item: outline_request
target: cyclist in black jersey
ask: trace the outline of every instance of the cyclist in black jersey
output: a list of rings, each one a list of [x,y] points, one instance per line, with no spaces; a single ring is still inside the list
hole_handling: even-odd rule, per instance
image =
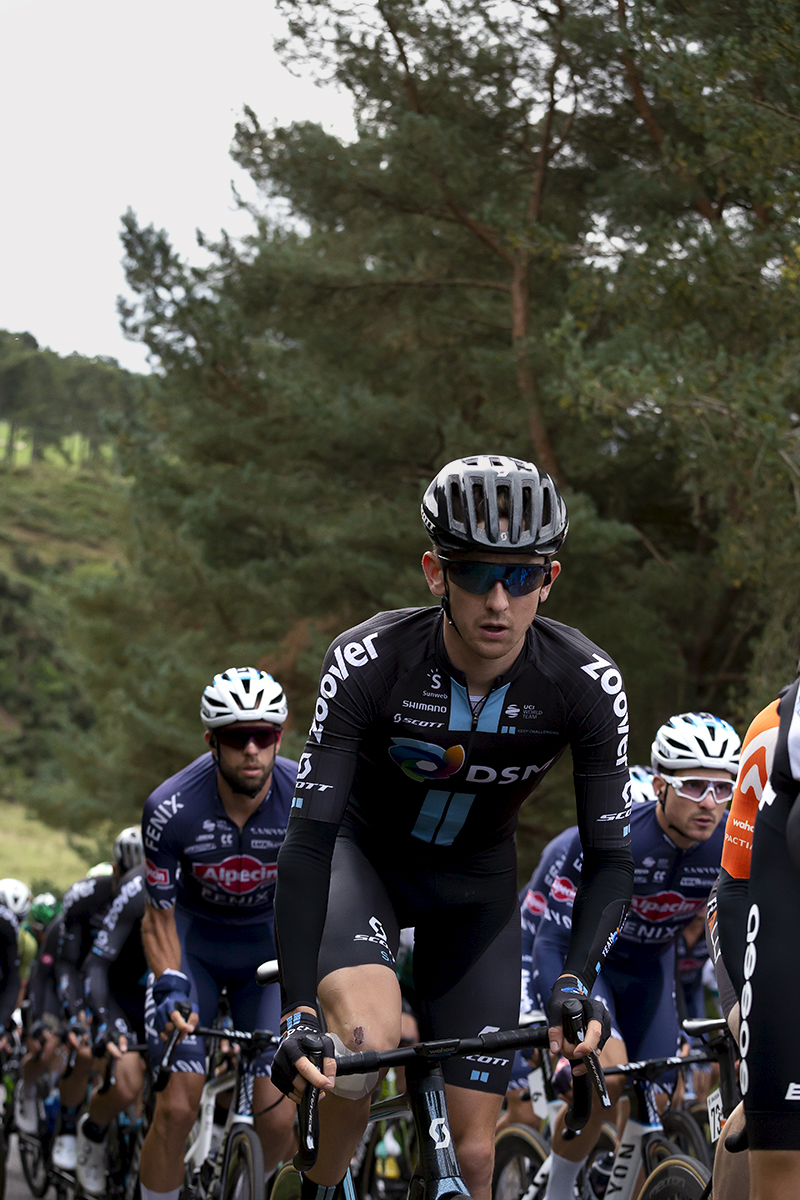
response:
[[[107,1189],[107,1164],[106,1137],[109,1127],[121,1111],[140,1101],[144,1079],[144,1062],[139,1054],[127,1051],[130,1044],[144,1041],[145,980],[148,970],[142,946],[142,921],[145,906],[143,853],[139,862],[122,877],[118,890],[83,966],[86,1009],[91,1021],[94,1059],[115,1058],[114,1081],[109,1089],[93,1091],[87,1110],[78,1121],[76,1177],[82,1190],[87,1196],[103,1196]]]
[[[795,1034],[796,998],[800,989],[800,957],[790,951],[792,933],[800,916],[800,683],[800,677],[781,694],[777,710],[777,737],[766,744],[775,749],[770,774],[762,793],[754,822],[745,925],[743,931],[744,955],[730,968],[741,967],[740,1085],[743,1096],[749,1149],[751,1200],[800,1196],[800,1052]]]
[[[85,1101],[92,1065],[91,1049],[88,1036],[89,1025],[85,1008],[83,965],[117,892],[120,878],[138,856],[141,862],[142,841],[140,828],[135,826],[121,830],[114,842],[113,864],[100,864],[69,888],[64,898],[56,954],[55,970],[57,991],[67,1017],[70,1044],[77,1050],[75,1066],[68,1078],[62,1078],[59,1085],[61,1098],[58,1133],[54,1141],[51,1156],[54,1165],[63,1170],[74,1170],[76,1165],[77,1124],[80,1108]]]
[[[276,921],[282,973],[284,1038],[273,1065],[273,1079],[297,1101],[308,1080],[328,1093],[334,1089],[332,1059],[317,1072],[299,1048],[304,1031],[318,1028],[314,1005],[318,992],[333,1045],[382,1049],[398,1043],[401,1007],[394,963],[400,927],[415,926],[414,981],[422,1037],[447,1037],[514,1025],[518,1015],[520,936],[514,834],[518,807],[564,750],[570,746],[584,859],[569,954],[550,1001],[552,1045],[562,1049],[562,1003],[580,996],[589,1029],[584,1044],[565,1048],[579,1058],[599,1044],[608,1020],[602,1005],[588,999],[598,967],[615,937],[631,894],[627,702],[620,673],[610,659],[579,632],[537,614],[561,569],[554,557],[567,534],[567,510],[551,478],[520,459],[482,455],[447,464],[426,491],[421,515],[434,545],[422,558],[426,581],[445,611],[431,607],[382,613],[336,639],[325,658],[314,720],[300,766],[287,837],[279,857]],[[446,1064],[451,1131],[471,1195],[485,1198],[490,1191],[494,1130],[512,1059],[479,1059]],[[365,1122],[371,1078],[339,1095],[339,1084],[321,1106],[322,1134],[318,1165],[302,1180],[303,1200],[316,1200],[340,1182]]]

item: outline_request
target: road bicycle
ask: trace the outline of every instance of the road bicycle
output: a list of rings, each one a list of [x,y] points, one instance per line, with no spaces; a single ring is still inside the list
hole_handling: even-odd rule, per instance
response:
[[[393,1067],[404,1067],[407,1094],[373,1103],[370,1110],[370,1123],[391,1118],[410,1109],[414,1124],[417,1152],[417,1161],[407,1189],[410,1200],[446,1200],[470,1195],[461,1176],[449,1126],[442,1063],[455,1056],[484,1058],[526,1047],[547,1047],[548,1031],[545,1023],[514,1030],[487,1033],[471,1038],[434,1040],[383,1052],[365,1051],[336,1057],[337,1076],[377,1072]],[[297,1200],[300,1189],[299,1170],[309,1170],[316,1160],[318,1136],[317,1091],[307,1086],[300,1108],[300,1148],[292,1165],[283,1168],[276,1178],[270,1200]],[[567,1127],[573,1134],[585,1125],[591,1109],[592,1078],[608,1102],[596,1056],[591,1055],[590,1073],[574,1079],[574,1101],[567,1118]],[[322,1040],[309,1034],[302,1044],[309,1057],[319,1065],[322,1061]],[[581,1041],[584,1034],[579,1026],[580,1004],[575,1004],[574,1028],[568,1034],[570,1040]]]
[[[225,1040],[238,1047],[238,1053],[219,1053],[218,1049],[209,1054],[207,1079],[203,1089],[198,1117],[190,1134],[184,1159],[185,1180],[180,1200],[265,1200],[265,1173],[261,1143],[254,1127],[253,1098],[256,1059],[265,1049],[277,1047],[280,1039],[270,1030],[242,1031],[222,1026],[198,1027],[194,1033],[216,1044]],[[277,962],[273,961],[258,968],[258,982],[267,983],[277,979]],[[224,1125],[215,1121],[219,1100],[224,1097],[229,1100]],[[179,1009],[186,1017],[190,1008],[179,1005]]]
[[[709,1200],[711,1179],[710,1149],[699,1127],[686,1113],[667,1111],[660,1116],[655,1102],[655,1082],[668,1071],[682,1070],[701,1063],[719,1062],[724,1116],[728,1116],[739,1100],[735,1077],[736,1047],[724,1019],[684,1021],[684,1030],[689,1036],[708,1038],[707,1044],[686,1054],[605,1068],[604,1076],[620,1075],[626,1078],[631,1112],[619,1136],[607,1125],[575,1184],[575,1195],[582,1200],[634,1200]],[[534,1131],[521,1126],[510,1126],[498,1136],[498,1158],[502,1167],[495,1170],[494,1200],[541,1200],[546,1188],[549,1166],[549,1148]],[[645,1178],[640,1192],[635,1191],[641,1169]],[[509,1147],[513,1130],[515,1156]]]

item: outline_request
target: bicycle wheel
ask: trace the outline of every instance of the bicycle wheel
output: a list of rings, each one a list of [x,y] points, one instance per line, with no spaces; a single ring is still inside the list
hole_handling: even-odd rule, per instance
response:
[[[711,1169],[713,1165],[713,1152],[710,1144],[694,1117],[685,1111],[666,1109],[661,1118],[663,1127],[666,1134],[678,1147],[682,1154],[698,1160]]]
[[[265,1192],[263,1154],[259,1138],[252,1127],[240,1124],[233,1126],[227,1140],[222,1177],[221,1200],[263,1200]]]
[[[299,1173],[290,1162],[282,1167],[275,1177],[269,1196],[269,1200],[299,1200],[301,1183],[301,1178]]]
[[[18,1147],[22,1170],[29,1188],[34,1197],[40,1198],[44,1196],[48,1189],[49,1181],[47,1160],[43,1146],[37,1138],[18,1135]]]
[[[411,1118],[401,1117],[393,1120],[383,1120],[376,1122],[370,1130],[361,1166],[354,1180],[355,1191],[360,1200],[404,1200],[416,1165],[416,1148],[414,1127]]]
[[[711,1172],[701,1162],[684,1155],[676,1155],[661,1162],[647,1178],[637,1200],[703,1200],[707,1186],[711,1178]]]
[[[518,1124],[506,1126],[497,1136],[495,1142],[495,1161],[492,1184],[492,1200],[520,1200],[528,1191],[532,1181],[549,1154],[549,1148],[545,1139],[531,1127]]]

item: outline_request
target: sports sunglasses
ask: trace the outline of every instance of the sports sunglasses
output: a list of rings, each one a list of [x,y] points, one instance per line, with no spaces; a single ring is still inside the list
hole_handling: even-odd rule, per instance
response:
[[[534,592],[546,582],[550,572],[550,563],[502,565],[472,560],[452,559],[440,553],[439,560],[443,565],[449,577],[457,586],[474,595],[483,595],[489,592],[499,580],[511,596],[518,597]]]
[[[280,736],[280,731],[275,729],[255,728],[231,726],[216,729],[214,732],[219,743],[228,747],[243,750],[251,740],[255,742],[259,749],[265,749],[275,744]]]
[[[702,777],[679,777],[668,775],[659,771],[662,778],[673,787],[677,794],[698,803],[704,799],[707,793],[711,791],[717,803],[727,803],[733,796],[735,785],[735,780],[714,780]]]

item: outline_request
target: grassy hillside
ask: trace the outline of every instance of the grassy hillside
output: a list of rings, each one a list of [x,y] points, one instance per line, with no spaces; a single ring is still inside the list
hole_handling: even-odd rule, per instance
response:
[[[105,470],[75,469],[49,460],[28,465],[8,468],[0,464],[0,569],[12,574],[29,573],[27,556],[35,555],[44,566],[69,570],[81,563],[114,558],[120,554],[127,512],[125,483]]]
[[[47,884],[62,890],[84,875],[88,864],[87,857],[80,854],[77,846],[68,842],[66,833],[49,828],[28,814],[22,805],[0,801],[0,878],[11,876],[41,887]],[[90,861],[96,858],[96,854],[89,854]],[[87,845],[89,851],[94,848]]]

